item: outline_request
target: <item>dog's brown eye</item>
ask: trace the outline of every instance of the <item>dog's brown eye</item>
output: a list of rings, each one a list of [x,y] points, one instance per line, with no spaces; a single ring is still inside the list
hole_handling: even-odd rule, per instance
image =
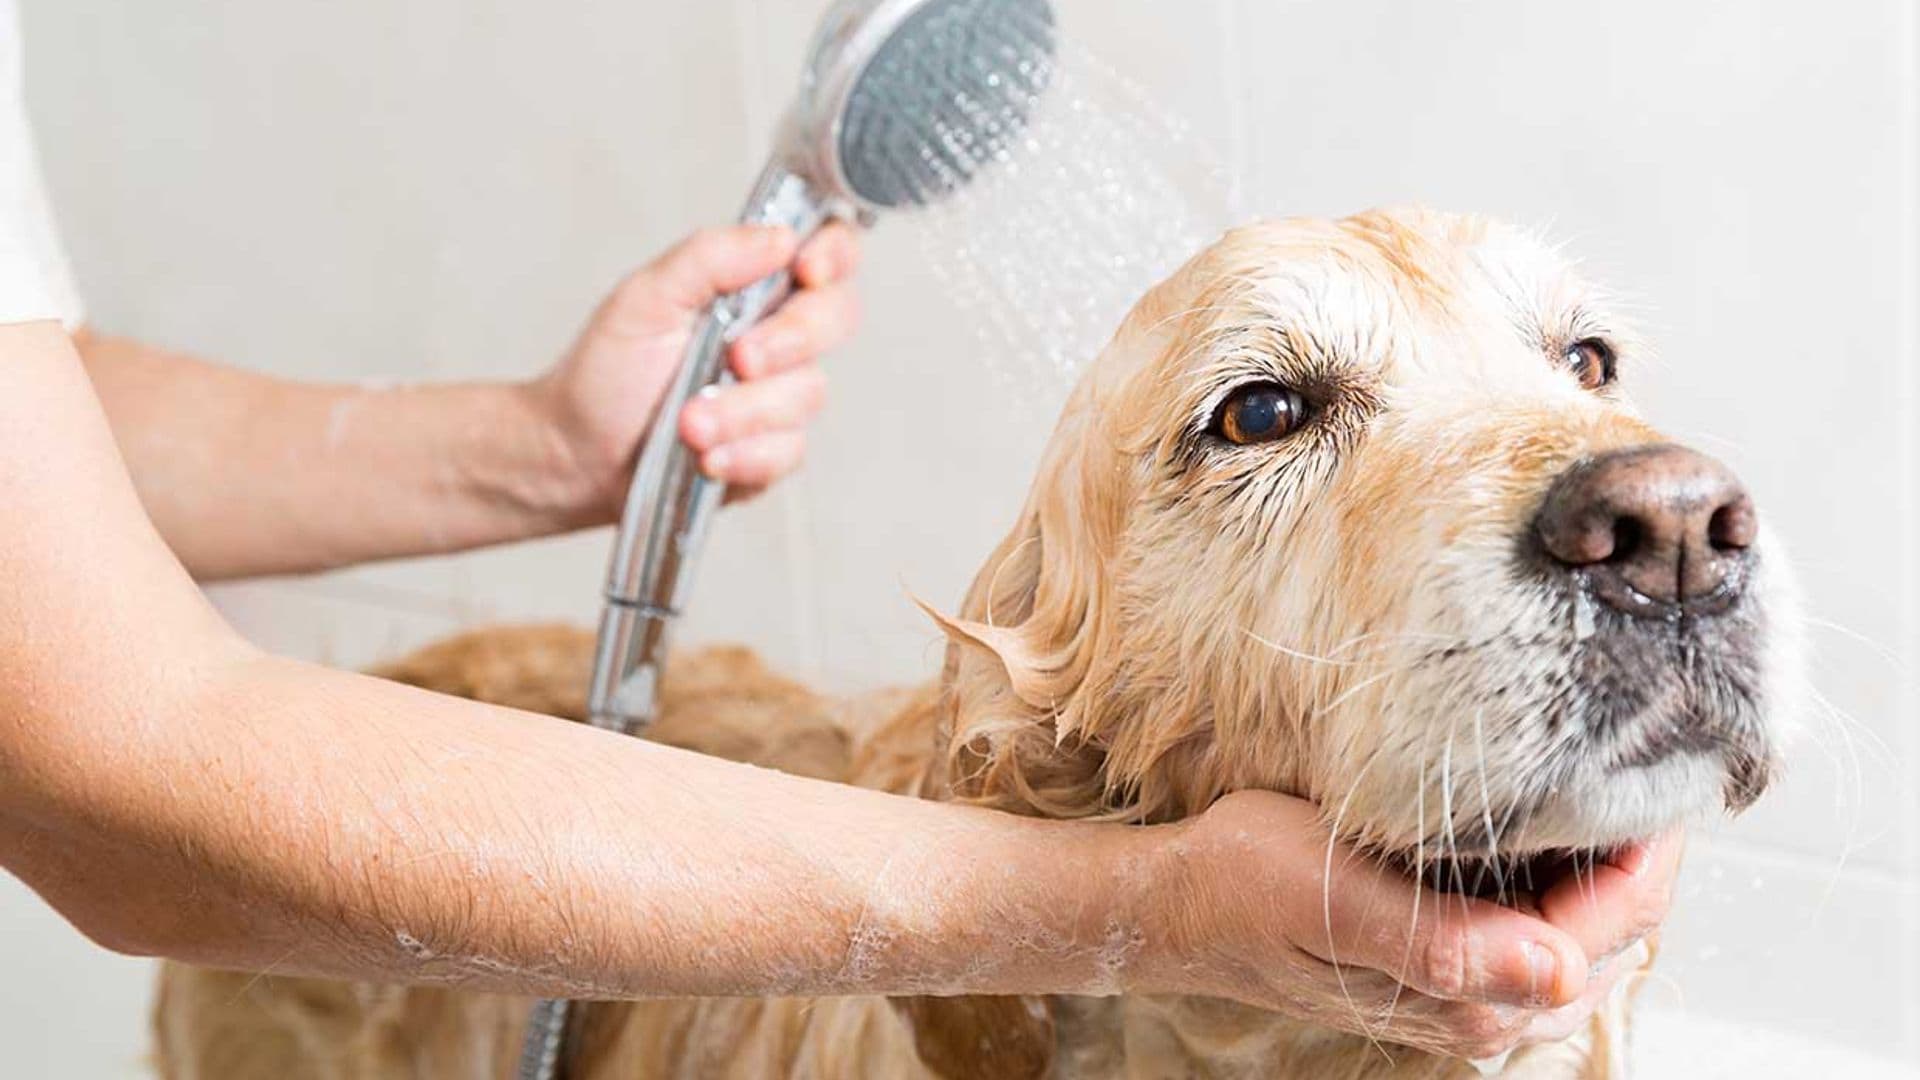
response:
[[[1563,361],[1569,370],[1575,374],[1584,389],[1597,390],[1611,384],[1615,378],[1615,358],[1611,349],[1602,340],[1591,338],[1579,341],[1568,347],[1563,355]]]
[[[1279,440],[1293,433],[1306,418],[1307,410],[1305,399],[1298,393],[1274,383],[1260,383],[1238,389],[1220,406],[1212,426],[1215,435],[1237,445],[1250,445]]]

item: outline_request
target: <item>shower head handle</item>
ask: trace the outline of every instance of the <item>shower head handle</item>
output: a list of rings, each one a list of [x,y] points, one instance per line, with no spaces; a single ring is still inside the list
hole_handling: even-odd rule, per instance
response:
[[[777,148],[741,215],[746,222],[786,225],[805,237],[833,216],[853,216],[933,202],[967,184],[978,170],[1005,155],[1008,140],[1020,131],[1050,77],[1054,20],[1050,0],[840,0],[828,11],[813,42],[799,95],[780,127]],[[720,499],[720,487],[700,473],[694,455],[677,437],[679,414],[694,394],[730,378],[725,361],[726,346],[780,304],[792,287],[784,270],[714,302],[701,321],[643,444],[613,551],[589,697],[593,724],[632,733],[652,720],[670,623],[681,609],[706,527]],[[523,1080],[549,1080],[559,1070],[570,1010],[564,999],[537,1002],[528,1022],[515,1074]]]
[[[707,526],[723,492],[721,486],[700,472],[695,453],[679,439],[676,418],[693,397],[708,387],[733,381],[725,360],[728,346],[787,299],[793,284],[790,272],[783,269],[714,301],[696,327],[685,357],[663,396],[655,422],[644,438],[615,541],[605,593],[606,600],[588,703],[594,724],[631,733],[652,722],[667,627],[683,608]],[[764,170],[741,216],[743,223],[783,225],[804,236],[816,231],[834,213],[802,177],[776,163]]]

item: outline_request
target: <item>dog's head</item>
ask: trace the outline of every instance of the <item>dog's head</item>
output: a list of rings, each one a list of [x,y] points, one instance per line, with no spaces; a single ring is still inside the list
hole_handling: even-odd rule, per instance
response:
[[[1647,351],[1608,302],[1549,248],[1520,232],[1471,218],[1398,210],[1333,221],[1284,221],[1237,229],[1146,296],[1073,393],[1018,525],[983,569],[949,632],[950,784],[955,795],[1049,816],[1166,820],[1198,812],[1228,790],[1263,787],[1316,799],[1341,834],[1382,855],[1476,858],[1604,849],[1658,832],[1707,807],[1745,808],[1773,774],[1795,670],[1791,586],[1779,551],[1737,478],[1722,464],[1667,440],[1634,413],[1624,390]]]

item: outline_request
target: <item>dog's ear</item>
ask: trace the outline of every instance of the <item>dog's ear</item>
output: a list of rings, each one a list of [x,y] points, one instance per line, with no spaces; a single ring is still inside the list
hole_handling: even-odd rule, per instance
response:
[[[1139,672],[1132,656],[1164,644],[1120,640],[1134,631],[1120,611],[1138,609],[1141,597],[1125,597],[1129,515],[1157,482],[1181,432],[1165,423],[1166,403],[1180,393],[1184,367],[1154,361],[1175,355],[1205,329],[1191,322],[1216,306],[1203,294],[1208,282],[1230,278],[1196,261],[1145,297],[1082,379],[1051,438],[1019,520],[978,574],[958,615],[932,614],[950,641],[943,678],[948,742],[943,783],[948,797],[1052,817],[1106,816],[1142,820],[1165,816],[1173,799],[1145,774],[1179,744],[1205,729],[1204,711],[1188,708],[1174,722],[1139,723],[1166,680],[1164,671]]]
[[[895,998],[891,1002],[912,1030],[919,1059],[932,1073],[944,1080],[1036,1080],[1049,1074],[1054,1054],[1055,1027],[1049,1001],[1038,997],[966,996]]]
[[[1080,692],[1095,675],[1114,625],[1109,570],[1124,522],[1125,489],[1114,446],[1083,427],[1095,410],[1084,400],[1061,421],[1020,518],[976,577],[958,617],[926,609],[950,640],[943,683],[948,699],[947,777],[951,796],[1019,812],[1078,817],[1100,812],[1104,796],[1099,747],[1108,718],[1098,695]]]

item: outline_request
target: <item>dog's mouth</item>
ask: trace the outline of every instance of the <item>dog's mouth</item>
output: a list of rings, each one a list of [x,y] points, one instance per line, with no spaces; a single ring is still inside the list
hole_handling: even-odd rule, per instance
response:
[[[1521,910],[1536,909],[1538,896],[1565,882],[1591,878],[1600,866],[1624,866],[1643,845],[1636,841],[1602,848],[1556,848],[1529,852],[1479,852],[1442,855],[1407,853],[1395,858],[1402,869],[1436,892],[1488,900]]]

